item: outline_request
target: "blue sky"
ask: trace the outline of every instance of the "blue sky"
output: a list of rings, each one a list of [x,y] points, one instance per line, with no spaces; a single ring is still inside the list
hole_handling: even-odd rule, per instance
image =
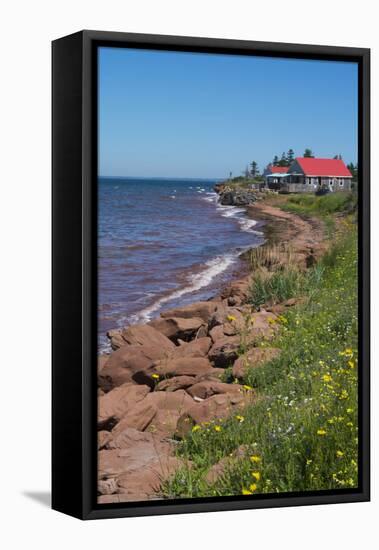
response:
[[[341,153],[346,162],[357,161],[358,89],[357,64],[336,62],[152,51],[118,48],[99,48],[99,174],[103,176],[190,177],[221,177],[240,174],[249,162],[256,160],[261,170],[274,156],[293,148],[297,156],[301,156],[306,147],[310,147],[318,157],[331,157]]]

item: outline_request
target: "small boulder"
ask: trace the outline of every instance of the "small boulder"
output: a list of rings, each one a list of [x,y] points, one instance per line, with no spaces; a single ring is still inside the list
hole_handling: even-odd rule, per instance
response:
[[[204,380],[195,384],[190,387],[187,391],[193,398],[197,397],[202,399],[206,399],[212,396],[212,395],[230,393],[239,393],[242,391],[242,387],[238,384],[233,384],[223,383],[212,379],[210,380]]]
[[[175,376],[171,378],[165,379],[159,382],[155,388],[155,391],[165,391],[169,392],[176,391],[180,389],[186,389],[195,383],[196,378],[192,376]]]
[[[180,416],[177,426],[177,432],[178,437],[184,437],[191,429],[196,424],[202,424],[217,419],[224,419],[237,410],[242,409],[248,405],[253,403],[255,397],[253,391],[239,393],[231,393],[214,395],[199,403],[196,403]]]
[[[172,436],[175,432],[178,419],[183,414],[193,405],[194,401],[184,390],[178,390],[174,392],[163,392],[161,391],[150,393],[141,401],[137,403],[133,409],[125,415],[112,431],[112,438],[116,437],[122,433],[125,429],[130,427],[142,431],[146,430],[164,433],[165,436]],[[164,412],[157,416],[158,411]]]
[[[202,318],[199,317],[189,318],[169,317],[171,318],[160,318],[149,322],[150,327],[151,326],[171,340],[176,343],[179,339],[187,342],[195,338],[199,330],[203,328],[203,334],[206,335],[206,330],[207,328]]]
[[[216,325],[218,326],[214,326],[209,332],[209,336],[210,336],[213,343],[222,338],[224,338],[225,335],[223,330],[223,326],[221,325]]]
[[[164,358],[167,354],[167,350],[157,346],[151,345],[136,345],[126,345],[117,350],[110,355],[98,378],[98,384],[104,391],[108,391],[112,388],[128,382],[135,382],[148,385],[153,388],[154,382],[151,376],[154,372],[153,366],[156,361]]]
[[[121,419],[124,414],[130,410],[150,392],[150,387],[143,385],[139,385],[126,383],[101,396],[98,400],[98,430],[106,429],[110,424],[114,425]]]
[[[107,336],[110,341],[111,347],[114,350],[116,350],[125,345],[126,345],[126,343],[123,338],[121,334],[121,329],[113,329],[107,332]]]
[[[211,338],[207,337],[202,337],[187,343],[185,342],[178,346],[173,348],[175,349],[170,354],[170,358],[199,357],[205,357],[207,354],[212,344]]]
[[[167,377],[174,376],[195,376],[207,373],[213,368],[208,359],[204,357],[184,357],[182,358],[172,359],[160,361],[155,364],[155,370],[158,375]]]
[[[126,343],[130,345],[134,345],[137,344],[143,346],[145,345],[160,348],[164,351],[169,352],[175,348],[175,346],[172,341],[151,326],[145,324],[143,325],[132,325],[122,330],[121,334]]]
[[[249,276],[239,280],[234,281],[225,288],[220,296],[224,299],[227,299],[228,305],[233,306],[237,306],[246,303],[249,297],[251,280]]]
[[[241,340],[239,336],[225,336],[215,341],[208,354],[209,359],[214,363],[215,367],[222,368],[226,368],[230,366],[237,358]]]
[[[102,496],[98,497],[98,502],[130,502],[140,500],[148,500],[156,497],[162,483],[180,467],[181,462],[173,456],[173,449],[170,443],[162,441],[151,433],[141,432],[131,428],[126,428],[118,439],[109,443],[109,448],[98,452],[98,473],[99,477],[98,488]]]
[[[205,322],[203,323],[208,323],[209,319],[217,307],[217,303],[212,301],[203,301],[201,302],[197,302],[186,306],[180,307],[165,311],[160,314],[162,318],[200,318]]]
[[[232,371],[232,375],[239,380],[243,380],[244,376],[246,375],[246,371],[250,368],[258,367],[270,361],[276,357],[280,355],[280,349],[276,348],[265,348],[255,347],[257,348],[252,348],[246,353],[239,357],[234,363]]]

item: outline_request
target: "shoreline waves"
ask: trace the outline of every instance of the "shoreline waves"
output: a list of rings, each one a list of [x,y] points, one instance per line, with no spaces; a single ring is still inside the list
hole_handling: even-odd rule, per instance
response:
[[[184,223],[179,219],[176,228],[174,222],[162,228],[160,242],[154,227],[148,227],[131,241],[128,234],[123,243],[121,234],[118,243],[115,229],[108,230],[105,225],[108,218],[107,212],[100,214],[100,223],[103,219],[99,241],[100,252],[99,257],[100,285],[98,346],[98,353],[107,353],[111,351],[106,333],[132,325],[149,322],[164,310],[198,301],[213,299],[226,285],[247,272],[246,262],[243,257],[247,251],[263,243],[262,222],[252,218],[247,207],[220,205],[218,193],[213,190],[214,182],[189,182],[183,187],[181,182],[172,180],[163,182],[168,186],[164,196],[157,195],[157,209],[166,201],[160,213],[162,218],[165,214],[167,201],[175,200],[175,204],[169,206],[169,212],[178,208],[182,218],[194,206],[196,222],[200,223],[204,217],[207,221],[205,229],[210,236],[208,240],[196,226],[193,238],[183,238],[182,233],[192,231],[191,219]],[[143,271],[140,289],[136,275],[128,276],[127,258],[137,258],[141,257],[136,272]],[[103,196],[109,195],[109,188],[113,188],[116,195],[122,193],[122,182],[107,182],[102,188]],[[120,255],[120,249],[125,251],[125,270],[121,271],[114,256]],[[117,291],[113,297],[105,293],[103,279],[111,289],[113,284]],[[134,285],[136,297],[127,295],[130,282]],[[148,288],[148,269],[155,284],[154,288]],[[105,271],[116,273],[110,285]],[[179,235],[179,244],[174,243],[172,235],[175,230]],[[108,242],[113,239],[119,248],[111,249]],[[164,258],[166,249],[170,254],[168,261]],[[154,265],[153,255],[160,256]],[[124,201],[129,200],[129,195],[125,194]],[[168,274],[162,278],[163,269]],[[115,300],[117,293],[121,297]]]

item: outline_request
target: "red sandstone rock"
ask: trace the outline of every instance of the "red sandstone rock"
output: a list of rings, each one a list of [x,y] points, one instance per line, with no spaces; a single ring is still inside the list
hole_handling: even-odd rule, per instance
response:
[[[202,319],[206,324],[211,316],[216,309],[217,305],[217,302],[209,301],[203,301],[201,302],[197,302],[192,304],[162,312],[161,315],[162,318],[193,318],[197,317]]]
[[[126,343],[132,345],[138,344],[143,346],[143,345],[160,347],[164,351],[168,352],[174,349],[175,347],[172,341],[170,340],[160,332],[153,328],[152,326],[146,324],[144,325],[133,325],[123,329],[121,334]]]
[[[142,431],[146,430],[164,433],[165,436],[172,436],[175,432],[178,419],[183,414],[193,405],[194,401],[184,390],[178,390],[174,392],[163,392],[161,391],[150,393],[142,400],[136,404],[132,410],[124,415],[120,422],[112,429],[112,439],[121,434],[125,429],[131,427]],[[158,415],[160,411],[164,412]]]
[[[105,429],[110,423],[114,425],[116,423],[129,411],[150,392],[150,388],[145,385],[139,385],[127,383],[114,389],[102,396],[98,400],[98,425],[99,429]]]
[[[202,327],[206,329],[203,319],[199,317],[190,318],[169,317],[171,318],[162,318],[153,320],[148,324],[163,334],[175,343],[179,339],[183,340],[187,342],[193,339]]]
[[[174,377],[162,380],[163,381],[159,382],[155,388],[155,391],[166,391],[170,392],[188,388],[196,382],[196,378],[192,376],[174,376]]]
[[[123,502],[139,500],[147,500],[156,496],[163,481],[169,477],[181,464],[179,460],[172,456],[172,447],[169,443],[160,441],[157,437],[149,433],[144,433],[130,428],[123,431],[122,448],[117,447],[101,450],[98,455],[99,492],[105,496],[99,498],[97,502]],[[109,495],[110,491],[118,493]]]
[[[195,403],[179,419],[176,432],[179,437],[183,437],[192,427],[195,424],[202,424],[213,420],[225,418],[234,412],[243,408],[254,401],[254,392],[244,392],[236,394],[232,393],[215,395],[199,403]]]
[[[221,368],[225,368],[229,366],[237,359],[238,355],[238,351],[240,346],[241,340],[239,336],[224,336],[223,338],[217,339],[211,348],[208,355],[209,359],[213,362],[216,367]]]
[[[238,358],[235,362],[233,366],[232,373],[235,378],[242,380],[244,377],[248,368],[258,367],[265,363],[270,361],[276,357],[280,354],[280,350],[276,348],[265,348],[255,347],[257,348],[252,348],[246,353]]]
[[[207,358],[203,357],[185,357],[183,358],[171,359],[160,361],[155,364],[155,371],[161,376],[195,376],[207,373],[212,369],[212,366]]]
[[[174,350],[170,354],[170,358],[198,357],[205,357],[210,349],[212,343],[211,338],[207,337],[202,337],[187,343],[185,342],[177,347],[174,347]]]
[[[241,393],[242,387],[238,384],[233,384],[223,383],[219,381],[213,380],[205,380],[192,385],[186,392],[193,397],[197,397],[202,399],[206,399],[216,394],[235,393]]]
[[[103,368],[99,377],[99,386],[105,391],[109,391],[110,387],[115,387],[127,382],[135,382],[147,384],[153,387],[154,383],[150,376],[155,372],[153,366],[156,361],[164,358],[167,354],[167,350],[157,346],[137,345],[126,345],[111,354],[107,362]]]

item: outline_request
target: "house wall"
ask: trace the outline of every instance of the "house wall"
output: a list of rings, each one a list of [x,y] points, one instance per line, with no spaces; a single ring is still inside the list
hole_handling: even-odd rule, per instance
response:
[[[285,193],[314,193],[321,187],[325,187],[329,188],[332,192],[347,191],[351,190],[351,182],[352,178],[305,178],[305,183],[291,183],[288,181],[283,183],[281,187],[281,191]],[[332,181],[332,185],[330,185],[330,181]],[[321,185],[319,184],[321,179]]]

